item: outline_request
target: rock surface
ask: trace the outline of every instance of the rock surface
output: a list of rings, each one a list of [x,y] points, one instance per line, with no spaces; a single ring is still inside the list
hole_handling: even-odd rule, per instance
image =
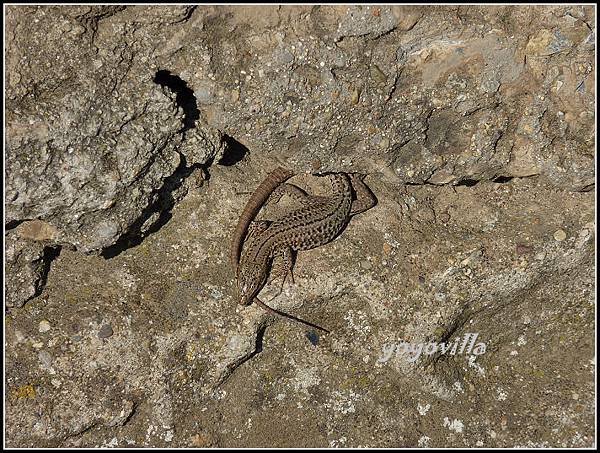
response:
[[[594,242],[594,99],[595,9],[590,6],[457,7],[451,6],[8,6],[6,17],[6,373],[6,444],[11,447],[243,447],[590,447],[594,445]],[[364,172],[380,204],[353,219],[340,237],[325,246],[298,254],[292,284],[271,305],[329,328],[328,336],[235,303],[234,280],[227,258],[231,234],[248,196],[273,167],[282,164],[299,174],[291,181],[323,194],[329,189],[314,171]]]

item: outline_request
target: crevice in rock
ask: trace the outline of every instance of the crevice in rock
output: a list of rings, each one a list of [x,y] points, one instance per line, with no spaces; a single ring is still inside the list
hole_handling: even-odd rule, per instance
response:
[[[177,21],[173,22],[173,24],[177,24],[188,21],[191,17],[196,9],[197,9],[198,5],[193,5],[187,7],[185,14],[183,18]]]
[[[464,178],[456,183],[455,186],[461,186],[472,187],[482,181],[468,178]]]
[[[404,184],[407,186],[429,186],[440,187],[444,186],[451,185],[450,183],[435,183],[428,181],[431,176],[427,178],[422,180],[422,182],[405,182]]]
[[[176,104],[181,107],[184,113],[183,127],[179,132],[184,133],[186,131],[195,127],[195,123],[200,117],[200,112],[197,105],[197,101],[193,91],[183,79],[167,70],[158,70],[155,75],[154,82],[161,86],[166,87],[176,94]]]
[[[5,231],[7,232],[13,229],[14,229],[24,222],[25,222],[32,219],[17,219],[19,220],[14,220],[10,221],[5,224]]]
[[[217,163],[224,166],[230,166],[234,165],[242,160],[246,155],[249,151],[248,148],[233,138],[227,135],[224,135],[223,140],[226,144],[226,147],[222,157]]]
[[[397,30],[398,26],[397,25],[388,30],[375,35],[370,39],[374,40],[377,40],[381,38],[386,37],[389,35],[390,35]],[[359,37],[361,36],[365,36],[370,34],[372,33],[366,33],[368,34],[359,35]]]
[[[425,129],[422,132],[424,136],[424,143],[428,143],[429,137],[430,121],[432,116],[435,111],[435,108],[431,108],[427,113],[425,118],[424,121],[425,125]]]
[[[61,440],[61,443],[79,437],[97,427],[99,424],[98,420],[94,420],[90,422],[89,422],[83,426],[79,429],[71,433],[66,434]]]
[[[266,324],[260,324],[256,332],[255,342],[255,346],[251,352],[239,358],[233,362],[227,365],[215,386],[217,388],[224,384],[231,376],[234,371],[243,364],[253,358],[263,350],[263,342],[264,336],[267,326]]]
[[[505,183],[509,182],[515,178],[512,176],[499,176],[491,180],[496,183]]]
[[[538,176],[536,173],[535,175],[523,176],[507,176],[503,175],[494,177],[490,179],[479,179],[465,178],[461,179],[457,182],[443,183],[435,184],[437,183],[432,183],[427,180],[420,182],[406,182],[405,185],[408,186],[436,186],[440,187],[445,186],[459,186],[472,187],[482,182],[489,182],[500,183],[502,184],[511,182],[515,179],[519,179],[532,178]]]
[[[398,82],[402,74],[403,68],[399,68],[401,69],[396,70],[393,81],[390,88],[388,93],[383,103],[387,106],[388,103],[390,99],[392,99],[395,94],[396,91],[398,86]],[[405,145],[401,145],[400,147],[404,146]]]
[[[77,21],[83,26],[85,33],[88,37],[89,43],[95,47],[97,54],[98,49],[95,45],[95,39],[97,34],[99,22],[114,15],[119,12],[124,10],[128,7],[124,5],[114,6],[105,5],[101,6],[91,6],[87,12],[76,17]]]
[[[577,192],[589,192],[595,189],[595,183],[591,183],[576,191]]]
[[[127,416],[117,425],[120,426],[124,426],[129,423],[134,416],[138,412],[136,412],[138,408],[138,403],[134,402],[132,406],[131,410]]]
[[[519,176],[513,176],[501,175],[491,179],[492,182],[499,183],[508,183],[514,180],[534,178],[539,176],[539,174],[531,174],[533,175]]]

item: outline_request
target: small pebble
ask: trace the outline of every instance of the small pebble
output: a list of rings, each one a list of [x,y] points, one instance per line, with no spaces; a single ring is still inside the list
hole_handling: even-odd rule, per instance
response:
[[[46,368],[50,368],[52,364],[53,360],[52,356],[47,352],[45,351],[41,351],[38,353],[38,357],[40,361]]]
[[[385,84],[387,81],[387,77],[383,71],[376,65],[372,65],[370,68],[370,74],[373,80],[377,83],[381,84]]]
[[[46,320],[41,320],[39,324],[39,332],[42,333],[49,331],[51,328],[50,323]]]
[[[561,229],[558,229],[554,234],[554,239],[557,241],[562,241],[566,239],[567,235],[565,231]]]
[[[355,105],[358,104],[360,97],[360,91],[358,88],[354,88],[351,94],[351,103]]]
[[[362,261],[361,261],[360,265],[363,269],[368,270],[372,269],[372,265],[369,261],[365,260],[364,260]]]
[[[25,336],[21,331],[17,330],[16,329],[14,333],[16,342],[19,343],[25,340]]]
[[[321,167],[322,166],[322,162],[317,158],[316,158],[311,161],[311,168],[313,172],[317,172]]]
[[[98,337],[102,339],[107,338],[113,335],[113,330],[111,325],[109,324],[104,324],[100,329],[98,333]]]
[[[525,244],[517,244],[516,247],[516,251],[517,255],[524,255],[529,254],[533,252],[533,247]]]

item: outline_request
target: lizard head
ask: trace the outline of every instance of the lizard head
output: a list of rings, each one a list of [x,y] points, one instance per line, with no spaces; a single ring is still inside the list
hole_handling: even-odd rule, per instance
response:
[[[258,294],[264,285],[265,284],[266,276],[261,270],[260,266],[246,265],[241,267],[238,276],[238,290],[239,304],[244,305],[249,305]]]

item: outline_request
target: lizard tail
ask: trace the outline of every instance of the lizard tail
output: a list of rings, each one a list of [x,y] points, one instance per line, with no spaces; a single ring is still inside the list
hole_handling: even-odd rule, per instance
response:
[[[267,311],[288,319],[290,319],[303,324],[317,329],[326,333],[330,333],[330,331],[308,321],[303,320],[287,313],[277,310],[267,305],[255,296],[254,300],[257,304]]]
[[[249,226],[273,191],[282,183],[293,176],[293,172],[283,167],[278,167],[272,171],[253,193],[247,202],[233,234],[233,238],[230,253],[230,260],[232,267],[237,275],[238,265],[244,240]]]

